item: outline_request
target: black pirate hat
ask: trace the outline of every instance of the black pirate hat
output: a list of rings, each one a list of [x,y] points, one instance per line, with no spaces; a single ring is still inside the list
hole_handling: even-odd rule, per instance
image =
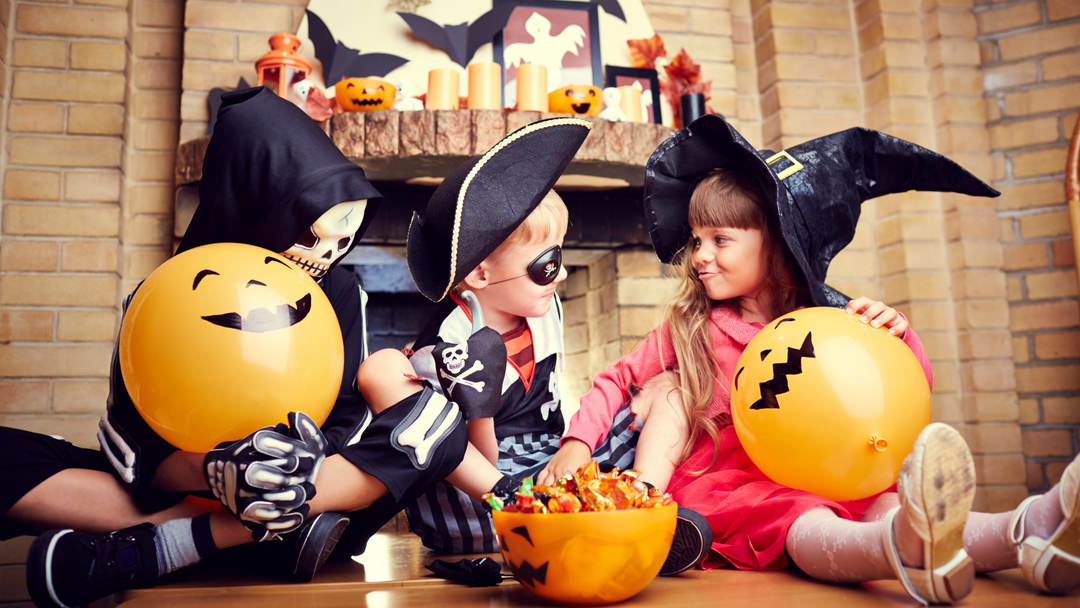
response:
[[[912,190],[954,192],[974,196],[996,197],[1001,194],[948,158],[917,145],[874,130],[854,128],[808,141],[776,154],[769,150],[757,151],[719,115],[705,115],[660,144],[647,163],[644,190],[645,215],[657,255],[664,263],[670,262],[689,240],[688,210],[691,195],[699,178],[717,168],[750,171],[763,192],[769,209],[780,226],[784,241],[803,273],[816,305],[845,308],[849,298],[824,283],[830,260],[853,239],[863,201],[880,196]]]
[[[508,135],[482,156],[470,159],[453,171],[438,187],[422,213],[414,213],[408,233],[407,258],[409,269],[420,292],[433,301],[441,301],[449,291],[509,237],[538,205],[570,162],[592,128],[590,122],[574,118],[555,118],[530,124]]]

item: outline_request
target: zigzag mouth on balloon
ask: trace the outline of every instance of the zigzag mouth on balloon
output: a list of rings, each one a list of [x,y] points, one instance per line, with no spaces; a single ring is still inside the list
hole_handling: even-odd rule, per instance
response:
[[[379,105],[385,101],[381,99],[367,99],[359,100],[355,98],[351,98],[352,103],[356,105],[362,106],[366,106]]]
[[[283,304],[276,307],[276,311],[272,312],[264,307],[251,310],[246,317],[234,312],[215,315],[202,316],[203,319],[221,327],[236,329],[247,332],[262,333],[290,327],[303,320],[310,313],[312,300],[310,292],[296,301],[295,306]]]
[[[788,376],[802,373],[802,358],[816,358],[812,341],[812,332],[808,332],[800,349],[788,348],[788,356],[785,362],[772,364],[774,375],[772,379],[759,383],[761,397],[748,408],[752,410],[761,409],[780,409],[776,396],[789,391]],[[736,384],[739,376],[745,368],[741,368],[736,375]]]

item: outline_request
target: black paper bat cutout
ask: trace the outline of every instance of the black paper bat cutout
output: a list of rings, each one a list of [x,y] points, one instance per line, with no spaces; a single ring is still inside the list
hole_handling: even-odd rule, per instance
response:
[[[505,27],[513,10],[517,7],[517,2],[509,2],[494,7],[471,24],[463,23],[456,25],[441,25],[421,16],[404,12],[397,13],[410,27],[414,35],[447,52],[451,59],[462,67],[466,67],[478,48],[492,41],[496,33]]]
[[[218,88],[211,89],[207,99],[209,106],[209,121],[206,134],[211,136],[217,119],[217,115],[221,105],[221,99],[223,94],[234,90],[241,90],[251,88],[244,78],[240,76],[237,85],[234,89]]]
[[[324,82],[327,87],[333,86],[343,78],[354,77],[384,77],[390,72],[410,61],[395,55],[380,53],[371,53],[363,54],[359,51],[346,46],[334,38],[326,24],[313,11],[307,10],[308,26],[308,37],[313,45],[316,58],[322,63]]]

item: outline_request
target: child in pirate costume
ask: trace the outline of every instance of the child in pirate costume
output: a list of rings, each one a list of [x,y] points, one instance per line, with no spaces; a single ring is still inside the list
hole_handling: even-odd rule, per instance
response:
[[[806,142],[779,154],[755,150],[721,117],[708,114],[662,143],[648,161],[644,194],[646,216],[659,259],[677,264],[679,278],[666,319],[641,348],[598,376],[568,430],[563,451],[551,461],[555,468],[575,465],[575,442],[590,446],[635,385],[670,394],[683,417],[676,466],[666,487],[678,503],[702,512],[714,538],[706,568],[729,564],[742,569],[774,569],[786,565],[788,556],[808,575],[823,582],[846,583],[894,578],[921,604],[958,602],[972,590],[975,574],[1019,566],[1030,584],[1044,591],[1063,595],[1080,586],[1080,560],[1075,539],[1080,538],[1080,456],[1063,472],[1062,481],[1043,496],[1026,499],[1015,511],[993,514],[971,512],[975,489],[975,465],[961,435],[950,426],[936,422],[924,427],[899,474],[897,486],[861,500],[835,501],[771,481],[749,459],[732,426],[728,392],[741,353],[765,323],[807,306],[835,306],[904,340],[931,381],[930,363],[918,338],[898,311],[864,297],[851,300],[824,283],[829,262],[853,238],[863,200],[911,190],[956,192],[972,196],[994,196],[998,193],[949,159],[912,143],[859,127]],[[638,448],[641,455],[651,421],[646,420]]]
[[[355,385],[356,371],[366,355],[364,296],[353,274],[337,266],[368,226],[382,198],[359,168],[346,159],[323,132],[301,110],[262,87],[226,94],[206,156],[198,209],[178,251],[212,243],[239,242],[263,247],[291,259],[315,278],[335,309],[345,348],[345,365],[338,398],[321,430],[301,412],[290,416],[290,426],[263,430],[204,455],[179,451],[155,434],[141,418],[125,388],[115,356],[109,409],[101,423],[101,450],[144,513],[168,507],[188,493],[210,489],[225,507],[187,520],[170,520],[159,526],[144,524],[103,535],[55,529],[36,539],[26,563],[28,586],[35,603],[44,606],[79,605],[122,589],[152,584],[160,575],[195,562],[216,550],[252,541],[285,539],[275,556],[293,577],[308,581],[333,550],[344,557],[362,553],[367,539],[426,487],[450,473],[460,463],[468,440],[456,408],[429,389],[393,403],[365,400]],[[431,442],[419,460],[414,449],[393,439],[412,419],[442,416],[439,440]],[[224,469],[261,470],[270,476],[273,488],[253,487],[244,475],[222,475]]]

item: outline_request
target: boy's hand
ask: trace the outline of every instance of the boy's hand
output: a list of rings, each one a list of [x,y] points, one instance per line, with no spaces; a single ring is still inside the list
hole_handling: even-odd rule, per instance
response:
[[[849,302],[845,311],[849,314],[861,314],[860,321],[869,324],[873,327],[887,327],[890,334],[902,338],[908,327],[906,319],[894,309],[879,301],[875,301],[865,297],[859,297]]]
[[[591,459],[592,452],[588,445],[577,439],[568,438],[545,467],[537,476],[536,483],[541,484],[551,483],[568,473],[572,473]]]

